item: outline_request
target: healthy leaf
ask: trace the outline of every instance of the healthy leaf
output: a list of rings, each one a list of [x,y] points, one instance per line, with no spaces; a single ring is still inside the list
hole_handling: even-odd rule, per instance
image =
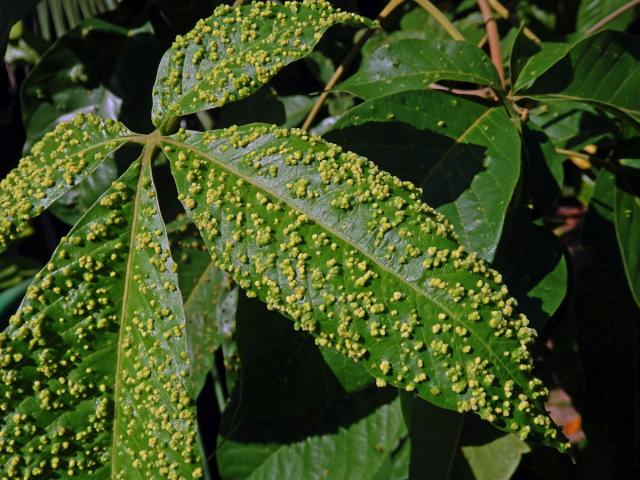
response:
[[[517,130],[503,108],[489,107],[478,101],[433,91],[414,91],[400,93],[368,101],[353,109],[339,120],[326,136],[330,140],[367,157],[381,167],[404,180],[408,180],[423,188],[423,200],[446,215],[459,237],[462,244],[477,252],[486,260],[492,260],[501,235],[505,214],[520,174],[520,140]]]
[[[230,273],[241,287],[295,321],[295,327],[316,335],[318,345],[334,348],[364,365],[381,386],[387,383],[412,391],[444,408],[476,412],[499,427],[554,445],[560,445],[542,404],[546,389],[531,373],[531,358],[526,347],[535,336],[524,315],[518,315],[499,274],[459,244],[445,217],[420,201],[418,188],[386,173],[367,160],[305,132],[261,125],[248,126],[204,133],[180,132],[175,137],[162,139],[184,205],[201,232],[217,267]]]
[[[290,444],[250,444],[228,439],[224,441],[217,452],[223,480],[295,479],[349,479],[375,480],[381,469],[386,467],[385,463],[390,461],[406,432],[399,400],[379,407],[369,415],[335,432],[315,436]]]
[[[513,214],[507,224],[493,266],[504,274],[506,283],[511,287],[511,293],[518,298],[521,308],[525,312],[535,328],[540,329],[546,321],[560,306],[567,292],[568,272],[563,246],[555,235],[542,226],[532,223],[528,210],[519,207]]]
[[[179,284],[183,299],[192,378],[195,392],[200,392],[208,374],[214,366],[214,354],[218,347],[233,340],[235,329],[235,316],[238,297],[238,287],[234,286],[229,276],[213,266],[209,253],[196,228],[191,222],[178,219],[168,226],[171,249],[180,266],[178,270]]]
[[[386,44],[374,51],[372,55],[366,58],[357,72],[343,83],[338,88],[363,98],[368,99],[403,91],[425,89],[435,82],[441,80],[453,80],[474,83],[500,89],[500,82],[496,71],[487,55],[477,47],[468,43],[458,41],[405,39]]]
[[[326,0],[305,0],[301,2],[288,2],[282,5],[273,1],[255,2],[238,8],[222,5],[216,8],[212,16],[197,23],[195,28],[185,35],[178,37],[161,61],[153,93],[153,120],[156,127],[171,116],[176,117],[220,106],[248,96],[256,91],[286,65],[307,55],[329,27],[340,23],[357,26],[373,26],[372,22],[362,17],[336,9]]]
[[[516,78],[512,78],[514,92],[518,92],[528,86],[536,79],[545,73],[570,50],[572,44],[566,43],[557,43],[547,42],[532,46],[524,40],[515,47],[516,53],[516,61],[512,64],[516,74]]]
[[[584,31],[616,10],[629,2],[629,0],[581,0],[579,4],[576,21],[576,31]],[[607,23],[606,28],[624,31],[628,25],[634,21],[634,10],[630,9]]]
[[[640,194],[636,187],[635,191],[628,179],[620,178],[619,181],[620,185],[614,189],[614,218],[616,233],[625,271],[631,292],[637,304],[640,308],[640,253],[638,249],[640,242]]]
[[[5,250],[10,241],[17,238],[28,229],[28,221],[38,215],[66,192],[86,178],[113,152],[128,142],[136,140],[135,136],[120,123],[86,114],[79,114],[73,120],[60,124],[32,148],[31,154],[20,160],[18,167],[12,170],[0,184],[0,210],[2,214],[0,221],[0,251]]]
[[[28,14],[31,9],[38,3],[38,0],[27,0],[18,2],[10,1],[4,1],[0,2],[0,58],[4,58],[5,50],[6,45],[10,30],[15,23]]]
[[[520,81],[525,75],[524,69],[515,89],[519,95],[536,99],[549,101],[568,100],[585,102],[611,111],[627,119],[632,119],[635,123],[640,122],[640,97],[636,94],[640,89],[640,71],[637,67],[640,56],[640,42],[636,36],[608,30],[595,34],[573,45],[562,58],[557,58],[553,65],[545,64],[546,70],[542,75],[537,73],[534,81],[529,87]],[[525,68],[534,63],[535,55]],[[537,71],[542,71],[538,64]]]
[[[63,240],[51,259],[30,287],[20,308],[10,321],[10,325],[0,336],[0,410],[3,416],[0,438],[0,462],[3,478],[67,478],[76,476],[95,479],[164,478],[191,478],[201,476],[196,438],[195,412],[189,380],[184,315],[175,271],[151,176],[149,157],[145,155],[142,168],[136,161],[87,213]]]

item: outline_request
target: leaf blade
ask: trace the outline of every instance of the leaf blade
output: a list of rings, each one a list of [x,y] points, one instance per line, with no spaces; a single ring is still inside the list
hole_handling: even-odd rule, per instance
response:
[[[459,248],[451,228],[442,215],[418,201],[415,186],[384,173],[364,159],[305,133],[259,125],[203,133],[185,132],[162,139],[183,204],[199,228],[217,266],[231,274],[241,287],[294,320],[295,327],[314,333],[320,345],[329,346],[357,360],[371,354],[372,363],[362,363],[381,385],[387,383],[408,389],[445,408],[467,410],[476,402],[471,398],[479,393],[472,381],[478,369],[466,363],[483,356],[493,364],[491,382],[500,378],[500,387],[484,386],[509,404],[514,384],[528,401],[500,411],[514,416],[508,428],[531,433],[536,439],[554,444],[552,429],[539,400],[544,391],[528,372],[530,359],[524,347],[532,338],[523,316],[511,318],[513,300],[504,297],[506,289],[494,285],[502,279],[474,255]],[[504,304],[504,312],[491,314],[488,305],[464,300],[460,288],[474,297],[478,282]],[[405,213],[409,230],[389,222],[399,208]],[[502,428],[508,427],[490,408],[481,413]],[[450,319],[459,327],[455,335],[444,319]],[[506,338],[506,324],[517,330],[521,338],[517,340],[512,329]],[[499,326],[502,321],[489,321],[492,314],[506,321],[504,330]],[[469,309],[473,307],[482,311],[480,318]],[[451,252],[452,271],[446,267]]]
[[[320,39],[322,35],[330,26],[340,23],[358,26],[373,25],[370,20],[335,9],[328,1],[304,1],[281,5],[271,1],[234,8],[224,4],[215,10],[213,16],[199,22],[194,29],[183,37],[178,37],[171,48],[162,58],[153,92],[153,123],[158,126],[170,115],[179,116],[216,107],[244,98],[257,90],[286,65],[305,56]],[[278,17],[278,21],[272,21],[272,17]]]
[[[432,83],[441,80],[454,80],[480,84],[500,89],[500,82],[496,71],[486,54],[478,48],[466,42],[439,40],[402,39],[383,45],[366,58],[358,71],[336,88],[346,91],[367,100],[381,96],[408,90],[425,89]]]
[[[638,254],[637,247],[640,243],[640,198],[634,193],[632,188],[621,180],[623,187],[617,186],[614,190],[614,219],[616,235],[622,259],[630,290],[634,299],[640,308],[640,255]]]
[[[79,183],[89,175],[105,160],[108,155],[126,143],[135,140],[135,136],[121,124],[110,120],[103,120],[93,115],[79,114],[73,120],[60,124],[33,147],[32,154],[24,157],[16,168],[12,170],[0,184],[0,209],[4,212],[0,224],[0,251],[5,250],[9,243],[28,229],[28,221],[38,215],[66,192]]]

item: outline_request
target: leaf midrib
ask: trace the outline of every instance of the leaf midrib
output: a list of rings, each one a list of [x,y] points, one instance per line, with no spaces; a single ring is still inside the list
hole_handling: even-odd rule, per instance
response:
[[[334,235],[352,248],[358,251],[367,258],[381,270],[386,272],[400,283],[405,285],[420,296],[428,300],[444,311],[449,316],[472,333],[479,343],[485,348],[487,352],[492,354],[492,358],[507,372],[510,377],[520,384],[520,377],[513,374],[512,370],[504,363],[501,355],[496,354],[490,346],[485,342],[483,337],[468,323],[461,319],[446,306],[440,303],[437,299],[430,295],[412,282],[407,281],[396,273],[380,263],[374,256],[369,253],[364,251],[350,240],[346,238],[339,232],[321,222],[310,213],[303,210],[309,217],[313,221],[331,234]],[[221,168],[240,178],[250,184],[260,188],[284,203],[291,208],[297,210],[301,210],[298,206],[270,190],[267,186],[252,177],[247,176],[229,164],[220,162],[210,154],[188,144],[169,137],[163,137],[161,141],[171,144],[177,147],[186,149],[197,155],[203,156],[211,161]]]
[[[124,283],[122,305],[120,317],[120,325],[116,351],[115,383],[114,388],[114,411],[111,456],[111,470],[110,474],[111,478],[115,478],[114,473],[116,469],[117,446],[119,430],[118,427],[119,423],[118,418],[120,396],[121,394],[120,389],[122,381],[120,373],[123,354],[122,342],[125,332],[125,323],[129,294],[131,287],[131,277],[134,254],[135,233],[137,228],[142,192],[145,166],[150,162],[157,145],[151,141],[146,144],[142,153],[138,176],[130,230],[130,236],[127,263],[124,276]]]

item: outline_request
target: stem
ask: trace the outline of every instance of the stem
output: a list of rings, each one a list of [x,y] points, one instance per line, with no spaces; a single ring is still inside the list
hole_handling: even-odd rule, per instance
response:
[[[588,29],[585,33],[586,37],[596,32],[600,29],[605,25],[613,20],[628,10],[640,5],[640,0],[632,0],[617,9],[608,15],[603,18],[595,24]]]
[[[415,2],[429,13],[449,34],[454,40],[464,41],[464,37],[457,29],[437,7],[432,3],[428,0],[414,0]]]
[[[495,20],[493,16],[492,11],[486,0],[477,0],[478,6],[483,16],[485,23],[489,45],[491,59],[497,71],[502,87],[506,86],[505,85],[502,61],[502,57],[499,34]]]
[[[507,8],[497,0],[487,0],[492,9],[500,16],[504,19],[509,20],[511,16]],[[524,35],[531,40],[536,43],[540,43],[541,39],[532,31],[528,27],[524,26],[523,31]]]
[[[312,125],[328,96],[330,91],[336,84],[355,59],[361,49],[374,32],[372,28],[366,30],[362,36],[357,41],[337,68],[334,73],[328,81],[320,95],[307,116],[301,128],[307,130]],[[391,12],[404,2],[404,0],[390,0],[378,16],[376,20],[381,21],[385,19]]]

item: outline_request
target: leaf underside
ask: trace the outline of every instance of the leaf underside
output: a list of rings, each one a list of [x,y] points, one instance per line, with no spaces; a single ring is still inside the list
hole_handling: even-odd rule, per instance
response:
[[[202,474],[196,441],[195,414],[189,377],[184,317],[174,264],[170,256],[168,241],[159,210],[148,160],[141,166],[137,160],[86,214],[63,240],[50,261],[36,277],[17,313],[11,318],[9,327],[0,336],[0,410],[3,416],[0,434],[0,464],[5,478],[89,478],[102,479],[193,478]]]
[[[301,2],[287,2],[282,5],[272,1],[256,2],[237,8],[226,5],[219,6],[209,18],[200,20],[192,30],[183,36],[179,36],[161,60],[153,93],[153,122],[158,127],[167,116],[180,116],[224,105],[248,96],[256,91],[286,65],[307,55],[329,27],[340,23],[358,26],[372,25],[371,21],[357,15],[335,9],[329,2],[322,0],[306,0]]]
[[[561,445],[542,404],[547,391],[531,373],[531,357],[526,347],[535,336],[524,315],[516,314],[516,301],[508,296],[499,273],[489,268],[479,257],[461,247],[443,215],[419,201],[421,190],[384,172],[365,159],[301,131],[258,125],[205,133],[185,132],[161,140],[177,182],[180,199],[202,233],[216,267],[228,272],[241,287],[295,321],[295,327],[315,334],[318,344],[335,349],[361,362],[380,385],[390,384],[413,391],[436,405],[461,411],[474,411],[500,428],[556,446]]]

